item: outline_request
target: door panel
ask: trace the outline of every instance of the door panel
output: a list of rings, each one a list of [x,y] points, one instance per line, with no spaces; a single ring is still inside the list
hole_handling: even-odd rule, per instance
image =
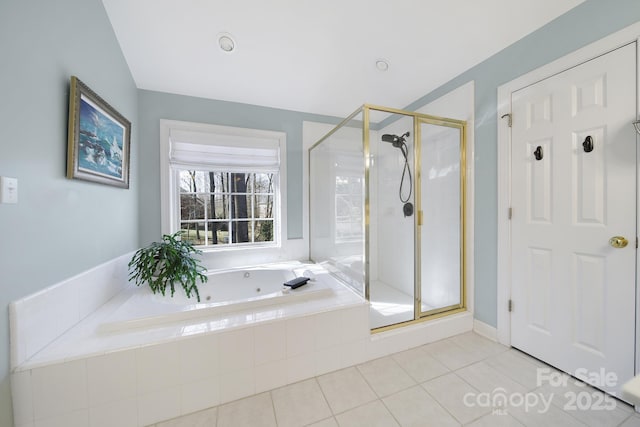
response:
[[[542,155],[547,154],[547,161],[528,162],[527,167],[527,180],[529,184],[527,188],[528,192],[527,196],[529,217],[530,222],[544,223],[551,224],[551,165],[553,161],[553,155],[551,154],[552,140],[550,138],[527,143],[527,151],[532,153],[536,150],[541,149]]]
[[[552,265],[552,251],[548,249],[533,248],[529,248],[529,274],[527,306],[528,323],[530,327],[534,328],[539,332],[549,334],[550,329],[549,316],[551,299],[551,295],[549,287],[551,283]]]
[[[599,357],[604,357],[604,348],[605,322],[599,321],[606,317],[606,308],[604,304],[606,300],[606,258],[602,256],[594,256],[586,254],[573,254],[573,268],[574,286],[572,298],[577,302],[573,321],[574,327],[572,340],[585,350],[595,352]]]
[[[603,368],[618,375],[617,387],[601,387],[614,394],[634,374],[635,318],[636,158],[635,132],[630,124],[634,119],[636,106],[636,56],[634,43],[512,93],[512,297],[514,309],[511,315],[512,345],[569,373],[582,369],[597,373]],[[615,235],[624,236],[632,243],[624,248],[612,248],[608,240]]]
[[[607,175],[606,167],[605,150],[594,150],[588,153],[584,151],[582,144],[589,135],[595,141],[605,141],[604,127],[579,132],[573,132],[573,150],[577,153],[573,158],[572,176],[573,194],[576,199],[573,203],[574,209],[574,225],[606,225],[605,210],[607,197],[606,193],[607,189],[605,179]]]

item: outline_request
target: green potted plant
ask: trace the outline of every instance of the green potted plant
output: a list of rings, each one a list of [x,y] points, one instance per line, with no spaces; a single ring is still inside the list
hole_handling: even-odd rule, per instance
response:
[[[175,292],[175,285],[180,284],[189,299],[194,293],[199,303],[200,297],[198,289],[198,281],[205,282],[209,279],[203,272],[207,270],[193,257],[202,253],[190,243],[180,239],[181,232],[177,232],[171,235],[162,235],[162,242],[153,242],[149,246],[137,250],[128,265],[129,269],[129,280],[133,280],[137,286],[147,282],[154,294],[160,292],[165,296],[167,287],[171,288],[171,297]]]

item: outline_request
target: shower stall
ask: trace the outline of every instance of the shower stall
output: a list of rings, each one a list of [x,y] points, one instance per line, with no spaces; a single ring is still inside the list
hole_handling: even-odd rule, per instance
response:
[[[370,329],[380,331],[407,323],[465,310],[465,140],[466,122],[372,105],[363,105],[309,149],[310,259],[322,265],[370,302]]]

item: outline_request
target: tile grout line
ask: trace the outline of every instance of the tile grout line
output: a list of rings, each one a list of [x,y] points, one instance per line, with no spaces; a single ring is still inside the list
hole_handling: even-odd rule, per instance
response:
[[[325,403],[329,409],[330,413],[335,420],[335,415],[332,408],[331,407],[319,381],[318,380],[318,376],[316,376],[313,378],[320,391]],[[316,422],[321,421],[323,420],[317,420],[319,421],[314,421]],[[336,422],[337,424],[337,419]]]
[[[321,391],[334,418],[338,415],[340,415],[359,407],[372,402],[376,400],[375,398],[371,400],[363,403],[352,408],[350,408],[340,412],[334,412],[333,408],[330,406],[322,388],[319,382],[318,383]],[[352,366],[335,371],[331,372],[332,373],[339,372],[346,369],[355,368],[359,375],[363,377],[363,379],[367,385],[371,390],[377,398],[377,394],[375,392],[370,386],[364,377],[357,368],[357,364]],[[327,373],[326,376],[331,373]],[[315,377],[317,381],[318,377]]]
[[[436,358],[430,355],[425,349],[423,354],[432,357],[444,366],[448,371],[448,372],[428,380],[420,384],[413,376],[411,376],[400,363],[393,358],[393,355],[384,356],[375,360],[383,359],[387,357],[397,365],[414,383],[410,386],[396,391],[396,392],[384,397],[389,397],[417,386],[424,391],[428,396],[432,398],[436,405],[443,409],[445,412],[455,420],[462,424],[462,421],[456,417],[445,407],[427,390],[422,385],[424,383],[449,374],[453,374],[460,378],[458,375],[456,375],[454,370],[452,370]],[[378,397],[378,399],[400,426],[401,425],[400,421],[396,417],[384,401],[384,398],[377,394],[365,376],[357,366],[361,366],[356,364],[356,368],[365,381]],[[464,348],[458,345],[459,348]],[[462,379],[461,378],[466,384],[467,382]],[[476,388],[470,385],[474,389]]]
[[[616,425],[616,427],[620,427],[624,425],[632,416],[633,418],[633,412],[629,414],[627,414],[629,415],[620,422],[620,423]]]
[[[384,401],[382,397],[379,396],[365,376],[358,367],[359,365],[354,366],[360,375],[361,375],[365,382],[377,397],[376,401],[377,400],[381,403],[396,422],[400,426],[402,425],[393,413],[387,406]],[[378,360],[387,357],[395,363],[404,371],[401,365],[390,356],[392,355],[388,355],[374,360]],[[409,378],[415,381],[409,374],[405,372]],[[407,388],[395,392],[397,393],[409,389]],[[370,403],[376,400],[371,401],[359,406],[363,406]]]
[[[272,390],[269,390],[268,392],[271,403],[272,411],[273,409],[274,418],[276,425],[276,427],[279,425],[278,420],[277,412],[275,407],[275,403],[273,397]],[[216,425],[217,427],[217,422]]]
[[[388,412],[396,422],[399,426],[402,426],[401,421],[397,419],[395,415],[386,404],[382,398],[380,398],[378,399]]]
[[[463,424],[463,422],[439,402],[437,398],[430,393],[423,385],[424,384],[437,378],[450,374],[454,375],[464,383],[470,387],[478,392],[482,392],[477,388],[475,387],[458,374],[458,370],[464,369],[478,363],[483,362],[496,355],[488,355],[488,356],[468,365],[465,365],[453,370],[450,369],[434,356],[431,356],[437,360],[450,370],[447,374],[443,374],[439,376],[426,381],[419,384],[422,389],[440,406],[455,420],[459,422],[462,425],[467,425],[472,423],[482,418],[491,413],[483,414],[473,419],[468,422]],[[455,342],[456,341],[451,341],[451,343],[457,345],[460,349],[466,350],[465,348]],[[501,354],[509,350],[508,348],[502,352],[496,354]],[[448,338],[445,340],[449,340],[452,338]]]
[[[460,423],[460,425],[464,425],[462,421],[457,417],[442,404],[439,401],[436,397],[431,394],[428,390],[424,388],[422,384],[423,384],[432,380],[429,380],[419,384],[419,387],[426,392],[428,396],[432,398],[437,405],[438,405],[448,414],[456,421]],[[450,371],[450,374],[452,374],[459,378],[464,382],[468,384],[467,382],[456,374],[455,371]],[[477,389],[469,384],[473,389]],[[484,416],[483,414],[482,416],[478,417],[478,419]],[[471,422],[472,422],[476,420],[472,420]]]
[[[222,405],[223,404],[218,404],[216,407],[216,421],[215,426],[217,427],[219,423],[221,410],[220,409]],[[218,387],[219,393],[221,395],[220,387]]]

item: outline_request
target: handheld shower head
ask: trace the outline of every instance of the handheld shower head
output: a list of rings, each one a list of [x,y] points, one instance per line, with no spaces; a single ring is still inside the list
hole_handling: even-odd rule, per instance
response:
[[[383,134],[381,138],[383,142],[387,142],[392,143],[396,142],[399,138],[397,135],[387,134]]]
[[[410,132],[408,131],[400,136],[392,134],[384,134],[381,136],[381,140],[392,144],[394,148],[399,148],[404,158],[404,165],[400,182],[399,196],[401,201],[403,204],[403,211],[405,217],[413,215],[413,205],[410,201],[412,190],[412,179],[408,156],[409,156],[408,148],[406,142],[406,138],[410,136]],[[405,179],[405,173],[408,173],[409,181],[409,193],[405,198],[403,195],[403,190]]]
[[[407,132],[406,133],[400,136],[395,135],[391,134],[383,134],[381,138],[382,141],[385,142],[392,143],[393,147],[400,148],[406,142],[405,138],[409,136],[410,134],[411,133]]]

